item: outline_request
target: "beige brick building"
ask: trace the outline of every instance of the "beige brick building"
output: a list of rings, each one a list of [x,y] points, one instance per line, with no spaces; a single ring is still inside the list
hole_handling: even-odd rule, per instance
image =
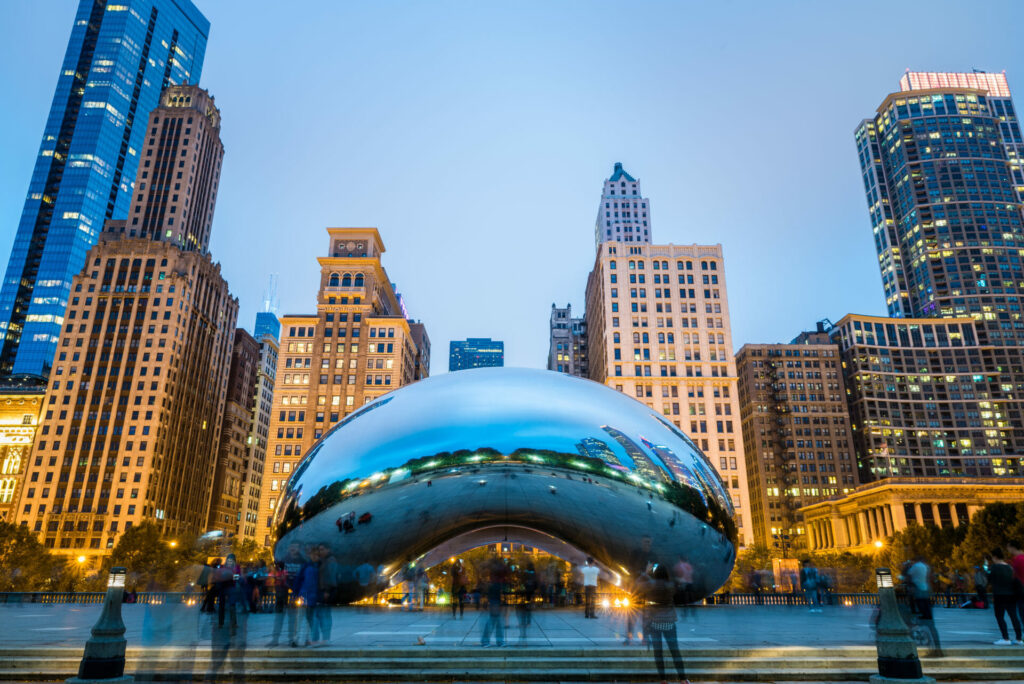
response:
[[[281,490],[300,459],[327,430],[357,408],[380,395],[424,377],[429,369],[429,340],[422,325],[407,320],[381,262],[384,246],[376,228],[329,228],[328,256],[318,257],[321,273],[316,314],[282,316],[282,329],[263,491],[258,539],[269,546],[274,542],[273,518]]]
[[[628,244],[620,242],[604,242],[600,246],[586,288],[586,316],[590,378],[632,396],[665,416],[692,438],[716,467],[732,496],[742,543],[753,543],[749,512],[749,499],[740,420],[736,367],[733,355],[723,256],[721,246]]]

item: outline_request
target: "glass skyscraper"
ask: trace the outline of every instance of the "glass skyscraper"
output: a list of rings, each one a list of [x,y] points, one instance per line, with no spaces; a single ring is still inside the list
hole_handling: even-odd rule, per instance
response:
[[[454,340],[450,342],[449,372],[474,368],[491,367],[502,367],[504,363],[504,342],[487,338],[468,338],[463,341]]]
[[[83,267],[87,251],[95,244],[106,219],[127,217],[149,114],[158,104],[161,91],[169,84],[198,83],[209,33],[209,22],[189,0],[80,0],[7,269],[0,291],[0,375],[25,374],[47,377],[62,325],[72,279]]]
[[[982,342],[994,345],[1024,345],[1024,325],[1021,318],[1021,297],[1024,293],[1024,270],[1019,253],[1024,246],[1024,222],[1022,218],[1021,133],[1003,74],[911,74],[905,75],[901,91],[886,96],[874,117],[861,123],[856,137],[889,314],[898,317],[935,317],[970,316],[978,320]]]

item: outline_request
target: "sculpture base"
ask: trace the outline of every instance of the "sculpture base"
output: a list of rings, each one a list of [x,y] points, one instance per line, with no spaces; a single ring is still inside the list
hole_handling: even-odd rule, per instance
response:
[[[881,676],[882,675],[870,675],[869,680],[870,684],[935,684],[936,680],[930,677],[924,676],[918,678],[908,679],[899,679]]]

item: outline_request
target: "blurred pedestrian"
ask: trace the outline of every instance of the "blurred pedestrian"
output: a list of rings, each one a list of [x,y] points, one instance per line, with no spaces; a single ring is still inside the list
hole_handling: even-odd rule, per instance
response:
[[[662,640],[668,645],[676,672],[683,684],[689,684],[685,674],[683,661],[679,650],[676,626],[676,613],[673,603],[675,588],[667,568],[652,563],[638,579],[638,588],[644,600],[645,610],[644,620],[645,624],[645,636],[653,646],[655,662],[662,684],[667,684]]]
[[[582,577],[585,597],[584,602],[584,617],[590,619],[596,619],[596,601],[597,581],[601,570],[594,563],[594,559],[588,556],[584,564],[580,570]]]
[[[519,583],[521,587],[519,599],[517,606],[517,613],[519,629],[519,645],[526,646],[526,636],[528,629],[532,623],[532,614],[534,598],[538,591],[537,573],[532,562],[528,562],[520,574]]]
[[[907,570],[905,574],[910,585],[910,593],[913,607],[921,623],[928,628],[933,640],[935,655],[942,655],[939,636],[934,621],[931,602],[931,570],[922,556],[917,556]]]
[[[633,593],[637,592],[636,582],[639,577],[644,574],[648,565],[652,560],[652,554],[651,550],[652,542],[651,537],[644,535],[640,541],[640,546],[632,551],[627,561],[627,568],[629,576],[625,588],[627,592]],[[626,613],[626,636],[623,642],[626,646],[631,644],[634,634],[635,612],[629,609]],[[636,606],[643,604],[634,597],[631,603]]]
[[[466,583],[465,570],[463,565],[461,559],[456,559],[451,565],[449,569],[451,594],[451,606],[453,619],[455,618],[457,608],[459,617],[463,617],[464,609],[464,599],[466,592]]]
[[[809,612],[818,613],[822,612],[820,595],[819,590],[819,574],[811,559],[803,559],[802,566],[799,576],[800,589],[804,592],[807,603],[810,609]]]
[[[216,590],[216,573],[217,569],[220,565],[220,558],[212,560],[207,559],[197,581],[197,585],[201,588],[203,595],[200,612],[205,613],[214,613],[217,595]]]
[[[1019,620],[1024,626],[1024,555],[1017,541],[1009,541],[1006,546],[1009,555],[1008,562],[1013,571],[1016,582],[1015,585],[1016,591],[1015,602]]]
[[[983,609],[988,609],[988,586],[989,582],[988,575],[985,568],[978,566],[974,566],[974,577],[975,591],[977,599]]]
[[[1002,638],[994,642],[995,645],[1022,645],[1022,626],[1016,609],[1021,587],[1014,574],[1013,568],[1006,561],[1002,549],[996,547],[990,552],[989,577],[989,585],[991,589],[995,616]],[[1008,613],[1014,630],[1015,639],[1010,641],[1006,623],[1004,615]]]
[[[494,632],[496,645],[500,647],[504,646],[503,592],[502,572],[495,565],[501,563],[500,559],[496,559],[489,564],[490,576],[486,591],[486,596],[488,604],[487,608],[488,612],[481,639],[481,646],[486,648],[490,646],[491,633]]]
[[[297,585],[297,592],[303,608],[307,631],[303,646],[317,646],[319,639],[319,631],[316,624],[316,608],[319,595],[319,570],[317,562],[317,548],[311,545],[307,550],[307,558],[298,574]]]
[[[338,564],[329,546],[321,544],[318,550],[318,587],[319,597],[316,609],[316,618],[320,633],[319,645],[329,645],[333,624],[332,606],[337,602],[338,578]]]

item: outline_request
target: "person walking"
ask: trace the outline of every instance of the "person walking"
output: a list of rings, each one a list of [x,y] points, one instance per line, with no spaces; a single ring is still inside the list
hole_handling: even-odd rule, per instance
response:
[[[624,583],[624,587],[627,592],[635,592],[637,588],[634,583],[645,571],[652,558],[652,537],[644,535],[641,539],[640,546],[632,551],[627,562],[627,568],[630,578]],[[631,609],[626,611],[626,634],[623,645],[631,645],[634,633],[635,611]],[[632,605],[641,605],[633,596]]]
[[[994,642],[995,645],[1022,645],[1022,627],[1017,611],[1017,604],[1021,589],[1020,582],[1016,579],[1012,566],[1006,562],[1002,549],[997,547],[991,551],[988,574],[995,616],[1002,638]],[[1008,613],[1014,630],[1015,639],[1010,641],[1006,623],[1004,615]]]
[[[237,609],[239,585],[242,580],[241,569],[238,565],[234,554],[229,554],[224,564],[216,572],[218,627],[224,627],[226,613],[230,613],[230,621],[232,629],[237,628]]]
[[[588,556],[584,564],[580,570],[582,576],[584,591],[584,617],[588,619],[596,619],[596,601],[597,581],[601,570],[594,563],[594,559]]]
[[[1009,554],[1008,562],[1013,571],[1016,582],[1015,586],[1019,589],[1016,598],[1016,608],[1020,622],[1024,625],[1024,553],[1022,553],[1019,543],[1015,540],[1007,543],[1006,547]]]
[[[922,624],[926,626],[931,634],[933,641],[935,655],[942,656],[939,636],[934,621],[931,602],[931,570],[922,556],[917,556],[907,570],[905,574],[910,586],[910,596],[913,608]]]
[[[668,645],[676,672],[683,684],[690,684],[685,675],[684,664],[679,650],[676,623],[677,618],[673,600],[675,586],[666,567],[653,563],[638,580],[637,584],[645,604],[644,612],[645,636],[653,646],[655,662],[662,684],[667,684],[665,669],[664,654],[662,640]]]
[[[283,562],[279,561],[273,564],[268,572],[267,591],[272,592],[274,597],[274,624],[271,641],[268,643],[268,647],[274,647],[278,645],[285,616],[288,609],[289,589],[287,577]]]
[[[800,571],[799,578],[800,586],[805,595],[807,603],[809,607],[809,612],[816,613],[822,613],[820,593],[820,579],[818,570],[810,559],[805,559],[802,563],[802,567]]]
[[[333,623],[332,608],[337,599],[338,577],[338,564],[327,544],[320,544],[318,551],[318,599],[316,609],[316,619],[320,634],[319,645],[329,645]]]
[[[203,593],[203,597],[200,609],[200,613],[213,613],[215,609],[216,597],[216,573],[220,563],[219,558],[211,562],[209,558],[204,564],[203,568],[198,578],[197,583]]]
[[[464,612],[464,598],[466,591],[466,586],[465,571],[461,559],[456,559],[452,564],[449,570],[450,580],[452,617],[456,618],[456,611],[458,608],[458,616],[462,619]]]

